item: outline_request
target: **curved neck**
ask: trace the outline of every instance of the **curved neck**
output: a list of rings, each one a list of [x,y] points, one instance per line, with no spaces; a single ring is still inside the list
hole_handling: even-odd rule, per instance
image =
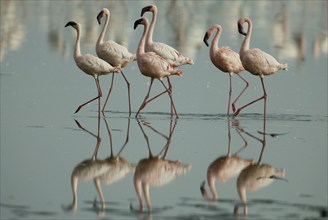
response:
[[[146,40],[147,45],[149,45],[153,43],[153,39],[152,41],[154,29],[157,17],[157,10],[155,10],[151,13],[153,13],[152,19],[150,25]]]
[[[74,59],[75,59],[80,56],[81,56],[80,47],[80,28],[78,27],[76,28],[77,34],[77,36],[75,46],[74,55]]]
[[[98,38],[97,43],[98,44],[99,44],[103,43],[104,39],[104,36],[106,32],[109,22],[109,15],[106,14],[106,18],[105,23],[101,32]]]
[[[246,37],[245,37],[241,47],[240,51],[244,51],[249,49],[250,42],[252,30],[252,22],[248,19],[247,19],[244,21],[248,24],[248,28],[247,32]]]
[[[141,54],[145,53],[145,39],[148,29],[148,24],[146,21],[144,24],[144,30],[138,46],[137,53],[137,55],[141,55]]]
[[[221,27],[216,27],[214,28],[218,31],[217,32],[214,37],[210,48],[211,53],[213,53],[218,49],[218,45],[221,34]],[[213,28],[212,33],[214,30]]]

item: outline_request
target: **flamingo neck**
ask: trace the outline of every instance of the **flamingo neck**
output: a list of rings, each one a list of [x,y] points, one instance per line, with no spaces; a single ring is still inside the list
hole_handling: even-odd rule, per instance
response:
[[[106,14],[106,18],[105,23],[101,32],[98,38],[97,43],[98,44],[102,44],[104,40],[104,36],[106,32],[109,22],[109,15]]]
[[[247,32],[246,37],[245,37],[241,47],[240,52],[241,52],[245,51],[249,49],[250,42],[252,31],[252,22],[248,19],[246,19],[245,22],[248,23],[248,28]]]
[[[146,35],[148,31],[148,23],[145,23],[144,26],[144,30],[138,46],[137,52],[137,56],[145,53],[145,41]]]
[[[213,56],[215,52],[218,48],[218,45],[221,34],[221,32],[222,28],[218,26],[219,27],[215,27],[216,30],[217,28],[217,32],[214,37],[211,45],[210,50]],[[215,29],[211,30],[214,31],[214,30]]]
[[[75,46],[74,55],[74,59],[77,59],[80,55],[81,57],[80,44],[80,30],[79,26],[76,30],[77,32],[77,36]]]
[[[155,10],[151,13],[153,13],[152,19],[150,25],[146,40],[147,45],[151,45],[153,42],[153,34],[156,21],[157,17],[157,10]]]

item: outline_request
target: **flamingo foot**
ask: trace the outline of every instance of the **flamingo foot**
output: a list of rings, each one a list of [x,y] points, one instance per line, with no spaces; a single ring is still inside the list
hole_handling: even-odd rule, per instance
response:
[[[241,110],[242,109],[238,109],[235,113],[234,111],[234,116],[238,116]]]

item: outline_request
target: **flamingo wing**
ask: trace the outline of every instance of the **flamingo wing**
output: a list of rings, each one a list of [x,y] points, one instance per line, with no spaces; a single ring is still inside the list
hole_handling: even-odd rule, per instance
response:
[[[97,48],[97,55],[101,58],[105,60],[113,66],[123,66],[130,62],[130,61],[134,59],[134,55],[133,54],[129,52],[127,48],[119,44],[114,41],[108,41],[101,44],[102,45]]]
[[[279,64],[276,60],[275,58],[268,54],[257,48],[253,48],[255,49],[250,49],[246,51],[246,57],[244,54],[243,61],[243,65],[246,69],[252,73],[258,74],[261,75],[268,75],[272,74],[278,70],[278,66]]]
[[[217,68],[224,72],[229,72],[229,73],[233,72],[234,73],[238,73],[242,71],[244,69],[242,65],[238,54],[229,48],[227,47],[222,47],[217,50],[214,56],[215,57],[211,57],[212,61]]]
[[[90,54],[85,54],[85,55],[78,57],[77,62],[78,67],[86,73],[90,75],[98,74],[101,75],[106,74],[114,70],[114,68],[106,62],[101,59]]]
[[[138,58],[138,64],[140,69],[142,73],[143,74],[149,77],[160,79],[170,75],[171,73],[175,71],[170,63],[166,60],[155,53],[153,52],[148,52],[144,54],[143,53],[142,57]]]
[[[153,51],[160,56],[169,61],[174,62],[178,62],[182,60],[184,58],[182,54],[172,47],[166,44],[158,42],[154,42],[151,47],[151,51]]]

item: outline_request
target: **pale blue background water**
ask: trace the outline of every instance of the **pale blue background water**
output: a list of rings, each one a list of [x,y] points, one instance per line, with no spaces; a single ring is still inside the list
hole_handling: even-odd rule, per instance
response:
[[[219,44],[238,51],[243,38],[237,33],[236,22],[242,16],[252,17],[253,22],[252,47],[258,47],[275,56],[278,60],[289,64],[289,72],[280,72],[265,79],[268,94],[267,109],[267,133],[288,133],[277,138],[268,137],[262,161],[286,170],[286,181],[275,181],[267,187],[247,194],[249,202],[249,218],[270,219],[283,217],[292,219],[319,217],[321,211],[327,209],[327,33],[327,1],[247,1],[220,2],[212,1],[156,1],[159,11],[154,38],[177,48],[185,55],[194,59],[195,65],[182,67],[184,74],[182,78],[172,77],[174,97],[177,109],[181,116],[177,123],[167,158],[191,165],[191,170],[163,187],[151,187],[151,199],[154,211],[151,215],[130,210],[130,204],[137,209],[138,203],[131,173],[119,182],[102,186],[107,206],[103,216],[109,219],[174,217],[185,218],[241,218],[233,215],[234,206],[239,203],[235,177],[224,184],[216,184],[220,199],[213,203],[205,201],[202,197],[199,188],[206,175],[208,165],[218,157],[227,153],[228,133],[226,113],[228,93],[228,76],[215,68],[209,60],[208,49],[202,41],[204,34],[208,28],[217,23],[222,24],[223,30]],[[80,181],[78,187],[78,209],[72,213],[65,212],[62,207],[71,204],[70,175],[76,164],[92,156],[96,142],[95,138],[80,130],[73,120],[78,120],[87,130],[97,133],[97,103],[89,104],[77,114],[72,114],[80,103],[96,95],[96,90],[93,80],[78,69],[73,60],[73,45],[75,41],[75,32],[70,28],[63,28],[68,21],[74,20],[82,24],[82,52],[95,54],[94,47],[101,28],[97,23],[96,16],[103,7],[111,9],[111,20],[106,38],[116,40],[135,52],[143,28],[133,29],[133,22],[140,17],[141,8],[155,2],[150,1],[1,1],[1,215],[1,219],[32,218],[66,219],[71,218],[99,218],[91,203],[97,195],[92,181]],[[118,74],[105,117],[112,131],[114,152],[118,152],[125,140],[128,117],[125,83]],[[168,98],[164,96],[145,108],[145,120],[154,128],[168,135],[170,123]],[[148,155],[146,143],[136,120],[132,117],[128,144],[122,153],[123,157],[134,164]],[[149,79],[139,74],[138,66],[134,63],[123,70],[131,83],[133,112],[137,110],[147,90]],[[263,104],[260,102],[244,110],[236,119],[244,130],[261,138],[257,132],[261,131]],[[244,104],[261,95],[262,91],[259,79],[245,72],[244,76],[250,83],[250,87],[238,104]],[[261,151],[261,144],[244,134],[249,146],[241,152],[240,156],[257,160]],[[103,159],[109,156],[109,141],[103,118],[100,131],[102,140],[98,156]],[[165,139],[145,127],[154,154],[158,153],[165,144]],[[244,144],[232,127],[231,151],[235,152]],[[109,86],[110,77],[106,76],[100,79],[105,95]],[[234,78],[234,95],[241,90],[242,83]],[[162,90],[157,81],[154,85],[153,94]]]

